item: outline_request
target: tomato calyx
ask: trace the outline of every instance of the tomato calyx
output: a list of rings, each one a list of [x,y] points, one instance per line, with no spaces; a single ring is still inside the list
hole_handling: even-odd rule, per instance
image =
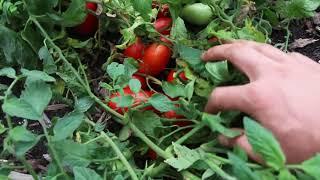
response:
[[[175,70],[171,70],[168,75],[167,78],[167,82],[172,83],[174,83],[177,78],[177,77],[181,80],[184,81],[188,81],[188,79],[185,74],[185,72],[182,72],[178,74],[178,76],[174,76],[176,75],[176,71]]]

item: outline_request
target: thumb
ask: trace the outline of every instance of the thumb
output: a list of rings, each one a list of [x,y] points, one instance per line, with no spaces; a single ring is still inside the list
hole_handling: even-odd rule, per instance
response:
[[[263,160],[258,154],[254,153],[254,152],[251,145],[250,144],[245,134],[243,134],[239,136],[234,138],[229,138],[225,136],[221,135],[218,138],[219,141],[223,146],[230,147],[238,146],[246,152],[250,159],[259,163],[260,164],[264,164],[264,162]]]

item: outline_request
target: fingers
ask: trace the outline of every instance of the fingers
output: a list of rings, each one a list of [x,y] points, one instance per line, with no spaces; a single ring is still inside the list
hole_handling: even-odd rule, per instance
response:
[[[221,134],[218,138],[219,141],[223,146],[230,147],[238,146],[245,151],[250,158],[255,161],[261,164],[265,164],[264,163],[263,159],[257,154],[255,153],[254,152],[251,145],[250,144],[246,136],[246,135],[243,134],[235,138],[228,138],[222,135]]]
[[[250,98],[248,88],[250,88],[249,85],[241,85],[243,86],[239,86],[221,87],[217,88],[213,91],[205,108],[205,111],[209,113],[216,113],[223,110],[238,110],[247,113],[252,112],[250,111],[254,108],[252,106],[251,108]]]
[[[206,61],[217,60],[222,60],[226,59],[228,60],[234,65],[238,68],[250,78],[250,80],[256,80],[259,76],[266,68],[270,66],[269,64],[272,62],[269,58],[260,53],[252,47],[240,44],[241,43],[234,43],[230,44],[226,44],[218,46],[216,46],[210,49],[205,53],[203,54],[202,59]]]

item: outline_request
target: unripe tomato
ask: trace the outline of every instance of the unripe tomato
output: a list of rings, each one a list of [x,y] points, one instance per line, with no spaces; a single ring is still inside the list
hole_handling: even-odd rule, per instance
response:
[[[171,83],[173,83],[174,82],[176,78],[174,76],[176,72],[177,71],[171,70],[169,74],[168,73],[167,81]],[[186,77],[184,72],[181,72],[178,76],[181,80],[186,81],[189,79]]]
[[[148,88],[147,87],[147,85],[146,78],[138,75],[133,75],[132,78],[135,79],[139,80],[141,84],[141,88],[144,89]]]
[[[136,59],[142,59],[145,46],[144,45],[141,39],[142,38],[137,38],[136,42],[125,49],[124,54],[126,57],[130,57]]]
[[[188,22],[194,25],[200,25],[198,26],[207,25],[212,19],[214,14],[213,14],[212,10],[209,6],[202,3],[193,3],[195,4],[187,5],[183,8],[183,9],[181,13],[181,17]]]
[[[164,71],[166,67],[169,62],[170,58],[172,54],[171,49],[166,46],[161,44],[155,43],[153,43],[146,48],[144,52],[144,57],[143,55],[142,61],[139,66],[139,72],[153,76],[157,76],[158,75],[163,71]]]
[[[98,18],[94,15],[90,13],[89,13],[86,18],[84,22],[81,24],[75,27],[75,32],[81,36],[87,36],[95,34],[96,30],[97,32],[99,22]],[[86,4],[86,9],[94,11],[96,11],[98,6],[97,5],[96,3],[88,2]]]
[[[159,18],[155,21],[154,26],[156,30],[160,33],[164,35],[169,35],[170,33],[171,28],[172,24],[172,19],[168,17],[161,17],[163,18]]]
[[[140,92],[136,94],[131,91],[130,88],[124,88],[124,95],[129,95],[133,97],[134,98],[134,102],[132,106],[130,107],[134,107],[139,105],[148,101],[148,98],[152,96],[152,92],[148,91],[140,91]],[[121,97],[121,94],[118,92],[113,94],[110,97],[111,100],[108,102],[108,106],[114,110],[121,114],[123,114],[128,111],[128,107],[121,108],[114,102],[112,102],[112,98],[119,97]],[[150,110],[149,106],[146,110]]]

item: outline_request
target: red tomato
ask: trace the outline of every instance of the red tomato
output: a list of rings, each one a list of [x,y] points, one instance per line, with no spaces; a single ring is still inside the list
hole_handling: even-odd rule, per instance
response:
[[[76,33],[82,36],[85,36],[92,35],[97,31],[99,22],[98,18],[94,15],[90,13],[89,13],[86,18],[84,22],[81,24],[75,27],[75,29]],[[96,3],[88,2],[86,4],[86,9],[94,11],[96,11],[98,6],[97,5]]]
[[[157,153],[151,149],[149,149],[147,153],[148,157],[152,160],[156,160],[157,158]]]
[[[125,49],[124,54],[126,57],[130,57],[136,59],[142,59],[143,55],[143,52],[145,47],[141,39],[141,38],[138,37],[135,43],[131,45]]]
[[[148,98],[152,96],[152,92],[148,91],[140,91],[139,93],[135,94],[129,89],[131,88],[124,88],[124,95],[129,95],[133,97],[134,98],[134,102],[132,106],[130,107],[134,107],[139,105],[143,103],[148,101]],[[126,107],[122,108],[118,107],[116,103],[112,102],[112,98],[118,97],[122,95],[118,92],[113,94],[110,97],[111,100],[108,102],[108,106],[114,110],[116,110],[118,113],[123,114],[128,111],[128,107]],[[146,108],[146,110],[150,110],[150,108]]]
[[[178,115],[175,111],[171,110],[172,111],[169,111],[165,113],[164,112],[164,117],[168,119],[184,119],[185,117],[181,115]],[[178,121],[174,123],[176,125],[180,127],[184,127],[192,124],[191,122],[187,121]]]
[[[172,69],[168,75],[167,80],[167,81],[171,83],[173,83],[175,80],[174,74],[177,73],[173,70]],[[181,80],[186,81],[189,79],[186,77],[184,72],[182,72],[178,75]]]
[[[161,17],[163,18],[159,18],[155,21],[154,25],[156,30],[160,33],[164,35],[169,35],[170,33],[170,31],[172,23],[172,19],[167,17]]]
[[[169,17],[170,16],[169,5],[165,4],[163,5],[162,6],[162,7],[159,11],[157,17],[160,18],[165,17]]]
[[[132,78],[139,80],[141,84],[141,88],[144,89],[148,88],[147,87],[147,85],[146,78],[138,75],[133,75]]]
[[[142,61],[139,66],[139,72],[153,76],[157,76],[158,75],[163,71],[164,71],[166,67],[169,62],[170,58],[172,54],[171,49],[166,46],[161,44],[155,43],[153,43],[146,48],[144,52],[144,57],[143,55]]]

